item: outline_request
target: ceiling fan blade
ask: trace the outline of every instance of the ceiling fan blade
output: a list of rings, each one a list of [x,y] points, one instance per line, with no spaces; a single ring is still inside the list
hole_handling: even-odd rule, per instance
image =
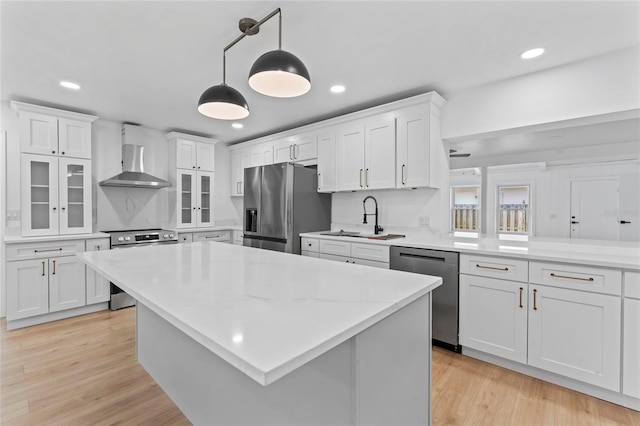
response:
[[[468,153],[462,153],[458,154],[452,153],[448,155],[450,156],[448,157],[453,158],[465,158],[470,156],[472,154]]]

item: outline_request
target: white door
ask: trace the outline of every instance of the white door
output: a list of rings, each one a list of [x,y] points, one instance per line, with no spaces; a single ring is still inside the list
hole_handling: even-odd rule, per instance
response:
[[[636,398],[640,398],[640,299],[624,298],[624,342],[623,365],[623,393]]]
[[[196,184],[197,202],[197,217],[196,222],[197,226],[213,226],[213,212],[212,208],[213,200],[213,173],[209,172],[198,172],[196,176],[197,180]]]
[[[196,171],[178,170],[177,187],[178,200],[177,205],[177,213],[178,217],[177,224],[177,228],[189,228],[196,227],[196,199]]]
[[[89,305],[102,302],[110,301],[110,284],[109,280],[91,268],[86,267],[86,304]],[[86,251],[101,251],[110,249],[110,239],[93,239],[86,242]]]
[[[528,346],[528,364],[561,375],[618,392],[620,391],[620,360],[621,300],[619,296],[597,294],[537,285],[529,285],[529,323]]]
[[[619,195],[618,191],[619,183],[617,177],[608,179],[588,180],[576,180],[571,182],[570,237],[574,238],[618,241],[619,225],[618,221]]]
[[[60,158],[58,166],[59,176],[58,180],[59,186],[59,234],[68,234],[91,233],[92,228],[91,217],[91,160],[87,160],[71,158]]]
[[[318,135],[317,148],[318,162],[317,167],[318,177],[318,192],[331,192],[336,190],[336,155],[335,134],[331,132]]]
[[[294,145],[286,140],[275,144],[273,149],[274,153],[274,163],[279,163],[293,161],[294,159]]]
[[[49,155],[58,155],[58,118],[42,114],[29,112],[20,112],[20,130],[21,152],[26,153]]]
[[[176,139],[176,167],[180,169],[196,170],[197,155],[196,142],[188,140],[180,139]]]
[[[395,187],[396,141],[395,126],[395,120],[392,118],[381,116],[368,121],[365,127],[365,177],[364,181],[366,189],[383,189]]]
[[[244,169],[243,162],[243,151],[232,151],[230,156],[231,158],[231,177],[230,196],[243,196],[243,187],[242,189]]]
[[[428,123],[429,111],[423,106],[403,111],[396,121],[397,131],[396,187],[401,188],[425,187],[430,185],[430,160],[429,121]]]
[[[77,158],[91,159],[91,123],[83,121],[62,118],[58,118],[58,123],[59,153],[61,156]]]
[[[58,157],[41,155],[21,154],[21,209],[22,213],[21,224],[23,236],[49,235],[57,235],[59,230],[58,177]]]
[[[73,256],[49,258],[49,311],[52,312],[78,307],[85,306],[86,302],[85,275],[85,265]]]
[[[197,159],[197,170],[202,171],[206,171],[213,172],[215,169],[215,145],[211,144],[203,143],[196,143]]]
[[[44,314],[49,311],[49,288],[48,279],[49,275],[48,266],[48,259],[41,259],[7,262],[7,320],[12,320]]]
[[[620,175],[619,208],[618,214],[619,226],[619,241],[631,241],[640,242],[640,177],[638,173],[630,173]]]
[[[365,168],[364,164],[365,154],[365,138],[364,125],[358,123],[340,128],[337,139],[336,148],[337,153],[336,158],[336,166],[337,190],[355,190],[364,189],[364,176]]]

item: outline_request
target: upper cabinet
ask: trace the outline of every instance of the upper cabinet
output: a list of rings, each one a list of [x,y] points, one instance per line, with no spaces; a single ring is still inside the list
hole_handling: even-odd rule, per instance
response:
[[[315,134],[306,134],[304,135],[289,137],[275,144],[273,149],[274,153],[274,159],[273,163],[290,162],[299,162],[303,163],[317,158],[317,140]]]
[[[317,145],[318,161],[317,170],[318,192],[331,192],[336,190],[336,164],[335,160],[336,156],[336,135],[333,129],[329,129],[324,132],[319,133],[317,140]]]
[[[26,153],[91,159],[91,123],[98,118],[94,116],[12,101],[11,106],[19,115],[21,153]]]
[[[207,171],[211,172],[215,171],[215,141],[207,138],[202,138],[197,136],[184,134],[177,132],[170,132],[166,136],[170,144],[170,157],[175,158],[173,166],[180,169],[185,169],[199,171]]]
[[[232,149],[230,154],[231,160],[230,196],[243,196],[244,192],[244,168],[253,167],[275,163],[274,158],[274,146],[272,142],[264,142],[257,144],[253,144],[249,146],[244,146],[239,149]]]

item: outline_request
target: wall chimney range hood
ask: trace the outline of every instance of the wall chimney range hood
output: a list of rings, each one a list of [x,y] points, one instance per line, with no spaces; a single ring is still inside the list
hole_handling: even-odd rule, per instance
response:
[[[142,129],[138,126],[128,124],[124,124],[122,128],[122,173],[100,182],[100,186],[124,187],[137,188],[148,188],[157,189],[170,186],[171,184],[165,180],[151,175],[144,172],[144,146],[130,143],[127,143],[137,137],[137,141],[142,141]]]

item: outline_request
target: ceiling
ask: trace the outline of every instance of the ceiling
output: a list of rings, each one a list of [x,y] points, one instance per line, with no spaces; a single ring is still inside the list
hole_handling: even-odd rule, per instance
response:
[[[446,98],[453,92],[570,63],[637,45],[640,40],[640,2],[572,1],[487,1],[393,1],[359,2],[329,1],[199,1],[67,2],[1,1],[1,101],[13,99],[96,114],[106,120],[135,123],[164,131],[176,130],[216,138],[225,143],[235,143],[434,89]],[[258,35],[244,39],[227,52],[227,83],[242,92],[252,110],[240,131],[231,127],[231,122],[206,118],[196,111],[198,98],[206,88],[222,83],[222,49],[239,35],[238,22],[242,17],[262,18],[277,7],[282,7],[283,47],[303,60],[312,75],[312,90],[300,98],[283,99],[271,98],[255,93],[247,84],[248,72],[254,60],[264,52],[277,48],[277,18],[264,23]],[[543,45],[548,53],[529,62],[518,58],[521,51]],[[83,89],[72,92],[57,85],[63,79],[78,82]],[[345,94],[330,94],[329,86],[338,83],[347,86]],[[473,141],[460,141],[459,150],[474,149]],[[498,150],[500,140],[492,145]]]

